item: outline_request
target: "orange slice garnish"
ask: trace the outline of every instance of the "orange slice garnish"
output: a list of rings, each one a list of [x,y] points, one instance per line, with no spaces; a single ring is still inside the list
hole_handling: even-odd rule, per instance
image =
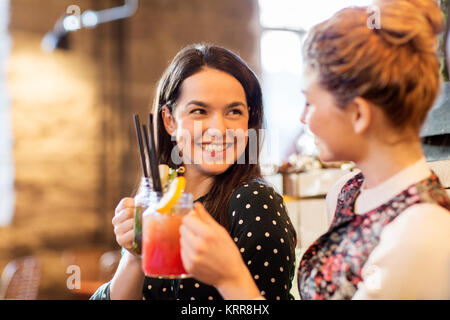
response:
[[[156,208],[156,211],[162,213],[168,213],[181,197],[184,190],[186,181],[184,177],[176,177],[171,183],[167,192],[163,194],[163,195]]]

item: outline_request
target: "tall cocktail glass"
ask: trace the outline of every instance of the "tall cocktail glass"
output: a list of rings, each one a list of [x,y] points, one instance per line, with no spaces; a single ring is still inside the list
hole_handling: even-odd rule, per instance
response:
[[[179,229],[182,223],[182,219],[193,207],[193,198],[192,194],[184,193],[175,205],[166,213],[161,213],[156,210],[157,205],[161,198],[162,193],[156,192],[152,192],[150,198],[149,206],[143,214],[142,262],[142,267],[145,274],[150,277],[165,278],[185,278],[189,276],[183,266],[180,251],[180,234]]]

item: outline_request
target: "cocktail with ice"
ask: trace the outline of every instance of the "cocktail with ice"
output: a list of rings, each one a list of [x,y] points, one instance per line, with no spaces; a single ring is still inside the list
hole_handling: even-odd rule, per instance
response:
[[[178,177],[171,184],[169,190],[165,193],[153,192],[150,198],[149,208],[143,213],[143,230],[142,253],[142,267],[145,274],[150,277],[169,278],[184,278],[189,276],[185,270],[182,263],[180,251],[180,234],[179,229],[181,225],[183,216],[187,214],[193,207],[193,203],[192,194],[182,193],[184,186],[184,177]]]
[[[181,167],[176,170],[170,168],[165,164],[158,164],[157,160],[153,129],[153,115],[149,114],[149,127],[140,124],[139,116],[134,114],[134,119],[138,144],[144,179],[148,186],[144,199],[142,206],[136,197],[136,209],[135,213],[133,251],[138,255],[142,246],[142,267],[145,274],[150,277],[171,278],[183,278],[188,276],[183,266],[180,251],[180,236],[179,229],[181,225],[183,216],[193,208],[192,194],[184,193],[185,179],[182,175],[185,167]],[[141,209],[145,209],[141,220]],[[141,229],[142,231],[142,245],[141,242]],[[147,158],[149,166],[147,166]]]

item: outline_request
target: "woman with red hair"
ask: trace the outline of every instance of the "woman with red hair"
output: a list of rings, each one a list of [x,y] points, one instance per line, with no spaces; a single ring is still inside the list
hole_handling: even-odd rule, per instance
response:
[[[353,7],[344,9],[312,29],[304,46],[305,71],[304,92],[307,101],[301,121],[306,124],[315,136],[321,161],[354,161],[360,170],[342,178],[327,194],[327,209],[332,221],[328,231],[313,243],[303,255],[298,272],[298,284],[301,299],[450,299],[450,200],[435,174],[428,167],[421,148],[419,131],[440,90],[440,64],[437,56],[438,38],[444,27],[443,16],[435,0],[385,0],[376,2],[380,13],[379,28],[368,28],[369,11],[367,7]],[[245,292],[248,299],[261,297],[257,286],[240,271],[245,267],[232,244],[200,207],[186,218],[181,230],[183,257],[187,269],[198,278],[221,289],[225,298],[233,299]],[[215,253],[204,248],[204,238],[214,247]],[[225,260],[230,267],[228,272],[219,271]]]

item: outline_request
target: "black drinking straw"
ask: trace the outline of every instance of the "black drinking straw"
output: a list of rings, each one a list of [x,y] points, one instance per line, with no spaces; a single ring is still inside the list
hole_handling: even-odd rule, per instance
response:
[[[140,128],[141,128],[139,117],[136,113],[134,116],[134,120],[136,131],[137,139],[139,148],[139,152],[142,166],[143,174],[145,178],[148,178],[147,164],[146,163],[144,150],[141,132]]]
[[[147,152],[149,159],[151,173],[153,185],[153,189],[158,192],[162,192],[162,188],[161,183],[158,166],[157,164],[155,151],[154,146],[154,142],[153,137],[152,130],[149,128],[148,132],[145,123],[142,127],[145,144]],[[153,125],[150,122],[149,126]]]
[[[153,116],[152,112],[149,115],[149,131],[150,143],[152,160],[156,168],[155,172],[155,176],[159,187],[159,191],[162,192],[162,185],[160,176],[158,168],[159,168],[156,156],[156,147],[154,135]]]

